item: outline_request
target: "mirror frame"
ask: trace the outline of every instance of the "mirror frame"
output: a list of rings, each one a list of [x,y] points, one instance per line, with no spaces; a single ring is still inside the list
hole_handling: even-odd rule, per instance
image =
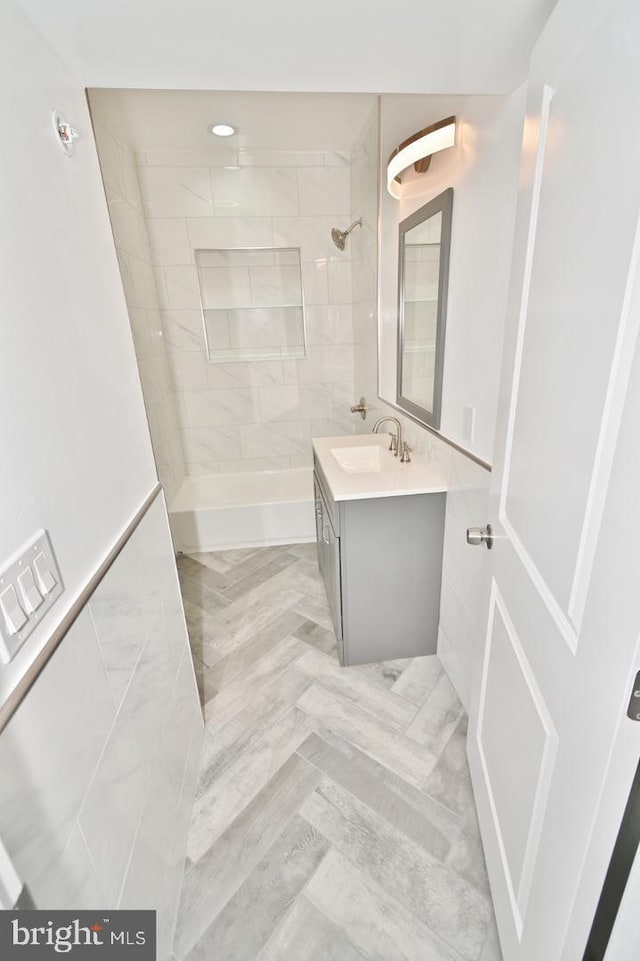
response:
[[[448,188],[408,217],[399,224],[398,253],[398,323],[396,401],[397,406],[422,423],[436,430],[440,427],[442,404],[442,394],[449,269],[453,200],[453,188]],[[404,238],[406,233],[439,212],[442,213],[437,311],[436,318],[436,342],[434,358],[434,377],[433,410],[429,411],[403,395],[404,315],[404,283],[405,249]]]

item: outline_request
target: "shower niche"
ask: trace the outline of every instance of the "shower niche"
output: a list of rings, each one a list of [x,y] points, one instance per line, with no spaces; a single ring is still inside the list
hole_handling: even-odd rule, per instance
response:
[[[198,249],[195,256],[202,309],[207,360],[211,363],[220,363],[302,358],[306,357],[306,332],[300,248],[273,248]]]

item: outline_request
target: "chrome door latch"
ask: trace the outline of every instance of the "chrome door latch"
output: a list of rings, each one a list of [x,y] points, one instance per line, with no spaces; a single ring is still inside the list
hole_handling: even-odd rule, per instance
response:
[[[487,526],[483,528],[468,528],[466,532],[466,540],[467,544],[474,546],[486,545],[487,549],[492,549],[494,541],[493,530],[490,524],[487,524]]]
[[[636,676],[634,681],[633,688],[627,710],[627,716],[634,721],[640,721],[640,670]]]

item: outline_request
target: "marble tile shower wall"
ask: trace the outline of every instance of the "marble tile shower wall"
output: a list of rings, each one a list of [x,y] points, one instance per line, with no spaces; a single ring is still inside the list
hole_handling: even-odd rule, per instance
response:
[[[379,130],[378,107],[376,102],[352,152],[351,175],[351,222],[362,216],[363,226],[350,235],[352,254],[355,396],[365,396],[368,405],[377,406],[377,285],[378,175]],[[364,421],[358,418],[355,430],[365,433],[371,428],[376,411],[370,413]]]
[[[174,497],[186,475],[170,370],[168,365],[149,246],[133,153],[123,143],[121,138],[101,120],[100,109],[93,109],[94,128],[114,238],[130,321],[157,470],[169,501]]]
[[[237,151],[215,145],[206,153],[143,151],[135,155],[157,287],[164,337],[176,395],[178,419],[188,475],[308,466],[311,462],[311,436],[355,432],[355,417],[348,410],[354,399],[354,335],[350,249],[341,254],[330,240],[331,227],[348,225],[351,212],[350,156],[349,152]],[[296,359],[209,363],[206,357],[194,250],[238,247],[300,247],[307,322],[307,357]]]
[[[166,516],[162,501],[158,498],[0,737],[0,834],[21,879],[26,882],[38,907],[50,909],[147,908],[158,910],[158,961],[168,961],[171,954],[203,730],[203,726]]]

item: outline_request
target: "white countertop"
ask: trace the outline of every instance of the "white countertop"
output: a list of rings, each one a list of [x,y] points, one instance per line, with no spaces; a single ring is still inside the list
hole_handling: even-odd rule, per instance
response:
[[[374,434],[364,434],[316,438],[312,440],[314,450],[333,497],[336,501],[408,495],[414,494],[443,492],[448,489],[447,472],[441,463],[424,461],[419,456],[411,454],[411,463],[403,464],[388,450],[389,438],[388,433]],[[331,449],[361,447],[379,446],[381,450],[380,464],[381,471],[347,472],[340,466]]]

